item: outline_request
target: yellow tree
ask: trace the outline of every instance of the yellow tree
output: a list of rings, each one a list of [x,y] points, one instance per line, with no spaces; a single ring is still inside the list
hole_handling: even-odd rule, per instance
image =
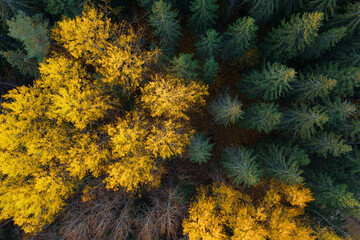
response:
[[[12,218],[26,232],[34,233],[40,231],[42,227],[52,221],[67,203],[68,197],[79,189],[79,183],[89,176],[101,178],[110,189],[124,188],[128,191],[135,191],[142,185],[154,183],[160,171],[163,159],[182,153],[193,131],[187,122],[187,112],[191,107],[204,103],[203,96],[207,94],[206,88],[198,83],[185,84],[182,80],[170,79],[166,86],[179,95],[173,99],[170,95],[160,97],[155,93],[166,91],[164,87],[158,84],[158,77],[144,77],[150,64],[156,60],[157,51],[146,51],[141,48],[140,35],[131,27],[125,23],[115,24],[103,13],[90,6],[85,6],[83,14],[73,19],[65,18],[59,22],[53,32],[53,38],[61,51],[53,52],[40,66],[40,78],[36,80],[32,86],[16,88],[4,96],[5,102],[1,104],[0,125],[0,219]],[[130,96],[138,98],[133,109],[127,112],[123,107],[123,99]],[[163,114],[158,115],[151,112],[146,99],[151,99],[151,104],[162,107]],[[167,100],[182,107],[174,113],[169,108],[173,106],[164,104]]]

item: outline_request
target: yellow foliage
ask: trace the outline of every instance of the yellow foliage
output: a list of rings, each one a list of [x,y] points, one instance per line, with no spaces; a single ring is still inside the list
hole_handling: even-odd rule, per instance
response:
[[[246,239],[251,240],[263,240],[267,239],[282,240],[296,239],[309,240],[315,239],[313,230],[297,217],[303,214],[303,209],[307,204],[293,205],[286,197],[287,195],[298,196],[303,194],[304,204],[312,200],[311,193],[301,185],[291,188],[291,193],[286,192],[289,186],[272,181],[269,186],[268,190],[261,189],[265,192],[261,199],[253,199],[250,195],[244,194],[237,190],[224,184],[214,184],[211,189],[212,193],[204,187],[199,190],[199,196],[196,201],[192,203],[189,212],[191,216],[183,221],[184,233],[188,235],[191,240],[196,239],[204,239],[212,234],[213,228],[204,229],[200,224],[216,217],[216,223],[215,228],[217,236],[227,239],[240,240]],[[231,231],[225,231],[225,229],[231,229]],[[211,240],[217,238],[207,238]]]

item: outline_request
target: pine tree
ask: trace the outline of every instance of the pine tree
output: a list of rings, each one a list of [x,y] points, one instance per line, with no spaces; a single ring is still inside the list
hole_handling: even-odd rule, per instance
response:
[[[203,69],[204,67],[204,73],[203,78],[202,78],[205,83],[207,83],[211,85],[213,81],[217,75],[219,68],[218,64],[216,61],[214,57],[210,57],[204,64]]]
[[[290,14],[295,12],[299,12],[300,9],[302,9],[304,4],[303,3],[304,0],[281,0],[280,9],[284,12],[285,16],[286,17],[290,15]]]
[[[199,73],[199,65],[198,60],[193,60],[194,55],[192,54],[188,54],[180,53],[179,57],[174,57],[171,62],[172,66],[171,66],[170,70],[176,77],[181,78],[188,80],[195,80],[197,77]]]
[[[345,25],[348,29],[349,34],[353,34],[355,31],[359,29],[360,25],[360,2],[355,2],[353,3],[349,3],[346,7],[346,12],[343,14],[339,14],[336,18],[335,23],[343,25]]]
[[[346,124],[347,120],[353,115],[355,114],[356,110],[357,110],[355,105],[350,102],[346,100],[342,100],[341,98],[337,97],[332,101],[328,98],[324,100],[325,108],[326,112],[329,117],[329,124],[331,124],[337,126],[344,124]]]
[[[215,122],[217,122],[226,126],[228,126],[235,123],[239,120],[243,118],[243,113],[244,113],[241,108],[242,107],[242,103],[237,99],[238,95],[234,98],[231,97],[228,93],[228,92],[223,93],[225,94],[220,94],[216,100],[210,103],[209,107],[210,109],[209,110],[214,117]]]
[[[336,28],[333,28],[323,33],[319,34],[314,43],[306,48],[298,57],[305,61],[320,57],[322,55],[328,51],[333,47],[341,40],[346,36],[347,32],[347,28],[345,27],[340,27]]]
[[[243,79],[243,83],[240,83],[240,86],[244,85],[241,90],[245,92],[248,92],[251,98],[257,98],[262,97],[266,100],[273,100],[277,99],[282,96],[291,89],[290,83],[296,80],[296,73],[294,69],[278,63],[271,64],[268,62],[266,66],[263,66],[262,72],[260,72],[253,70],[247,75]]]
[[[298,184],[302,183],[304,179],[301,175],[303,171],[300,166],[308,165],[310,161],[308,155],[306,151],[294,145],[282,143],[282,144],[271,143],[267,143],[259,149],[258,154],[258,159],[262,161],[265,167],[265,172],[274,178],[280,181],[283,181],[289,184]]]
[[[211,152],[213,148],[214,144],[210,144],[211,138],[211,137],[207,138],[205,134],[206,133],[201,132],[196,134],[192,137],[192,138],[189,146],[188,147],[187,151],[191,161],[199,164],[207,162],[211,156]]]
[[[236,20],[235,23],[228,27],[224,35],[224,55],[226,59],[233,59],[242,57],[243,54],[254,45],[255,41],[256,34],[255,34],[259,27],[255,25],[255,19],[248,17],[244,17]]]
[[[337,0],[311,0],[308,2],[308,6],[311,10],[315,11],[322,12],[324,13],[325,20],[329,20],[332,16],[334,16],[336,5]]]
[[[265,131],[263,132],[268,133],[275,129],[277,129],[281,121],[282,117],[282,113],[278,111],[278,106],[273,103],[259,103],[257,104],[253,104],[246,108],[244,116],[242,121],[240,121],[240,124],[248,128],[254,129],[260,132]]]
[[[38,63],[36,59],[34,58],[29,58],[26,53],[25,53],[21,50],[15,50],[17,51],[9,50],[7,51],[0,51],[0,55],[4,57],[12,66],[17,68],[22,74],[31,76],[36,77],[39,75],[38,67]]]
[[[254,186],[258,184],[262,175],[262,171],[259,165],[256,161],[256,154],[253,153],[253,151],[245,148],[236,146],[237,147],[225,148],[222,157],[222,165],[226,170],[229,177],[233,182],[241,186],[241,185],[250,186]]]
[[[51,14],[59,14],[64,15],[68,17],[72,17],[79,13],[79,9],[80,10],[77,6],[82,4],[77,0],[44,0],[44,4],[46,5],[46,11]]]
[[[289,22],[282,21],[281,25],[277,28],[273,28],[272,30],[264,40],[263,47],[265,55],[269,60],[280,62],[285,62],[299,54],[303,50],[308,46],[314,43],[318,31],[322,24],[323,17],[323,13],[313,12],[315,13],[304,13],[300,18],[300,14],[292,15]]]
[[[218,6],[216,4],[216,0],[192,0],[190,3],[190,11],[192,14],[189,19],[189,25],[193,27],[198,32],[202,32],[208,29],[213,25],[215,24],[216,12],[218,10]]]
[[[200,35],[200,39],[199,40],[196,44],[196,52],[201,58],[206,59],[210,58],[211,57],[217,57],[222,48],[222,36],[218,36],[220,34],[213,29],[210,29],[205,32],[205,34]]]
[[[177,20],[178,12],[171,10],[172,6],[170,3],[167,3],[162,0],[159,0],[152,5],[152,9],[149,17],[149,21],[151,25],[154,29],[154,35],[159,38],[161,44],[165,47],[172,47],[176,42],[179,38],[181,33],[180,32],[181,28],[178,18]]]
[[[245,0],[246,3],[250,4],[250,16],[256,20],[256,21],[261,23],[270,20],[273,15],[279,8],[279,6],[281,2],[280,0]]]
[[[312,152],[316,152],[317,154],[326,158],[327,157],[329,153],[334,156],[337,157],[343,154],[352,150],[351,146],[344,143],[345,139],[340,139],[341,137],[336,135],[332,132],[326,133],[328,132],[322,132],[312,137],[310,140],[305,143]]]
[[[41,62],[48,53],[50,47],[48,27],[48,21],[44,21],[41,15],[36,15],[32,17],[27,16],[25,13],[20,11],[15,17],[10,20],[7,20],[7,24],[9,27],[9,36],[10,36],[22,42],[23,42],[24,46],[29,58],[36,58],[38,62]]]
[[[322,75],[309,74],[303,75],[301,73],[299,80],[293,83],[292,86],[293,89],[292,92],[297,94],[297,96],[296,100],[299,101],[309,101],[314,102],[316,98],[323,98],[329,95],[332,89],[334,89],[337,83],[337,80],[329,78],[329,77]]]
[[[323,129],[323,126],[329,119],[324,109],[318,106],[311,107],[311,108],[307,106],[302,104],[303,105],[297,106],[293,109],[289,109],[284,112],[283,122],[282,126],[283,130],[291,134],[295,137],[300,136],[303,140],[309,139],[316,133],[318,129]]]

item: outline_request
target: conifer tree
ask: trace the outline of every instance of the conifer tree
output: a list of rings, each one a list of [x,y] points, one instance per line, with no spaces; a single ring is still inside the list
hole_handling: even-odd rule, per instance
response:
[[[343,25],[345,25],[348,29],[349,34],[353,34],[354,32],[360,28],[360,2],[354,1],[356,2],[350,3],[346,6],[346,12],[343,14],[339,14],[336,18],[336,23]]]
[[[244,1],[251,5],[250,10],[250,16],[256,20],[258,22],[265,22],[269,20],[275,12],[279,9],[279,6],[281,2],[281,0],[246,0]]]
[[[189,25],[193,27],[194,27],[197,32],[202,32],[208,29],[215,24],[215,18],[217,18],[216,12],[218,8],[216,4],[216,0],[192,0],[190,3],[190,11],[192,14],[189,19]]]
[[[176,56],[172,59],[171,63],[172,65],[170,70],[175,76],[179,78],[183,78],[187,80],[195,80],[197,77],[199,73],[199,65],[198,60],[193,60],[194,55],[192,54],[188,54],[180,53],[180,54],[177,58]]]
[[[343,124],[345,124],[348,119],[353,115],[355,114],[356,110],[356,106],[350,102],[346,100],[341,100],[341,98],[337,97],[332,101],[328,98],[324,100],[325,108],[326,112],[329,117],[329,124],[331,124],[337,126]]]
[[[337,0],[310,0],[308,3],[308,7],[312,10],[314,11],[323,12],[325,20],[329,20],[330,17],[334,16],[336,5]]]
[[[244,116],[242,121],[240,121],[240,124],[248,128],[254,129],[260,132],[265,131],[263,132],[268,133],[278,127],[281,121],[282,117],[282,113],[278,111],[278,106],[273,103],[260,103],[256,104],[253,104],[246,108]]]
[[[243,83],[240,83],[241,91],[248,92],[251,98],[257,98],[262,97],[266,100],[273,100],[277,99],[282,96],[291,89],[290,83],[296,80],[296,73],[294,69],[278,63],[271,64],[268,62],[266,66],[263,66],[263,70],[260,72],[253,70],[247,75],[243,78]]]
[[[319,36],[318,36],[313,44],[308,46],[298,57],[305,61],[320,57],[322,55],[328,51],[333,47],[341,40],[346,36],[347,32],[347,28],[345,27],[339,27],[337,28],[333,28],[323,33],[319,34]]]
[[[209,106],[209,110],[214,117],[215,122],[217,122],[226,126],[228,126],[235,123],[239,120],[243,118],[242,103],[237,99],[238,95],[234,98],[231,97],[228,93],[228,92],[223,93],[225,94],[220,94],[215,101],[211,102]]]
[[[299,10],[303,8],[304,3],[304,0],[281,0],[280,7],[285,16],[289,16],[290,14],[295,12],[299,12]]]
[[[299,136],[303,139],[309,139],[315,134],[318,129],[323,129],[323,126],[329,119],[323,107],[315,106],[311,108],[303,104],[299,106],[294,107],[296,108],[286,110],[284,113],[283,122],[282,126],[283,130],[291,134],[295,137]]]
[[[44,0],[44,4],[46,5],[46,11],[51,14],[59,14],[64,15],[68,17],[71,17],[75,15],[79,12],[79,9],[77,5],[78,5],[82,4],[78,1],[80,0]]]
[[[280,26],[272,29],[272,30],[264,40],[263,46],[264,52],[267,58],[273,61],[280,62],[285,62],[293,57],[297,55],[309,45],[313,44],[316,38],[318,31],[322,24],[323,17],[323,13],[315,12],[313,13],[305,13],[301,16],[298,14],[291,16],[290,21],[286,22],[283,20]]]
[[[218,64],[216,61],[214,57],[210,57],[204,64],[203,69],[204,67],[204,73],[203,78],[202,78],[205,83],[207,83],[211,85],[213,81],[217,75],[219,68]]]
[[[207,162],[211,156],[211,152],[213,148],[214,144],[210,144],[211,138],[211,137],[207,138],[205,134],[206,133],[201,132],[196,134],[192,137],[192,138],[189,146],[188,147],[187,151],[191,161],[199,164]]]
[[[262,161],[265,167],[265,172],[274,178],[278,180],[283,181],[289,184],[298,184],[302,183],[304,179],[301,175],[303,171],[300,166],[308,165],[310,161],[308,155],[306,151],[294,145],[282,143],[282,144],[271,143],[267,143],[266,145],[261,147],[258,152],[258,159]]]
[[[17,68],[20,72],[21,73],[25,75],[29,75],[35,77],[37,77],[39,74],[38,68],[38,64],[37,60],[33,58],[29,58],[26,53],[21,50],[15,50],[17,51],[10,50],[6,50],[8,51],[0,51],[0,55],[4,57],[12,66]]]
[[[303,75],[301,74],[298,81],[296,81],[292,84],[292,88],[293,88],[292,92],[297,94],[297,96],[296,100],[299,101],[309,101],[314,102],[316,98],[320,97],[323,98],[329,95],[330,91],[335,88],[336,84],[337,84],[337,80],[329,78],[329,77],[322,75],[309,74]]]
[[[206,59],[207,59],[211,57],[217,57],[219,53],[222,48],[222,36],[218,36],[220,34],[213,29],[210,29],[205,32],[205,34],[200,35],[200,39],[199,40],[196,44],[196,52],[201,58]]]
[[[222,165],[226,170],[229,177],[233,182],[241,186],[241,185],[250,186],[254,186],[258,184],[262,175],[262,171],[259,165],[256,161],[256,154],[253,153],[253,151],[242,147],[236,146],[237,147],[225,148],[222,157]]]
[[[259,27],[255,25],[255,19],[248,17],[244,17],[236,20],[232,25],[228,27],[224,35],[224,55],[226,59],[233,59],[242,57],[243,54],[254,45],[255,41],[256,34],[255,34]]]
[[[178,15],[177,11],[171,10],[172,6],[170,3],[167,3],[162,0],[159,0],[152,5],[151,13],[149,17],[149,21],[151,25],[154,29],[154,35],[158,37],[161,43],[164,47],[171,48],[176,42],[179,39],[181,27],[178,18],[177,20]]]
[[[327,157],[329,153],[334,156],[337,157],[343,154],[352,150],[351,146],[344,143],[345,139],[340,139],[341,137],[336,135],[332,132],[326,133],[328,132],[322,132],[312,137],[306,144],[308,147],[312,152],[316,152],[317,154],[326,158]]]

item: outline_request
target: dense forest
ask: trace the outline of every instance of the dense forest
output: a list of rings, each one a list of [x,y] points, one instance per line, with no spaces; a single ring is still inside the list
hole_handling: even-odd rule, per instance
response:
[[[201,240],[339,240],[360,239],[360,148],[360,48],[360,1],[351,0],[25,0],[0,0],[0,239],[63,240],[85,240],[89,239],[160,240],[180,239]]]

